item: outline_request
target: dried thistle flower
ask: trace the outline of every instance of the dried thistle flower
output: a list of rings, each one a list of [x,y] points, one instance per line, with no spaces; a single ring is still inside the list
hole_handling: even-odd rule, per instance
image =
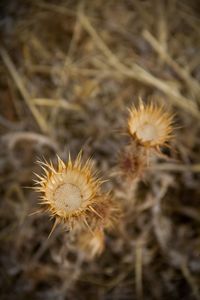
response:
[[[43,194],[41,198],[41,204],[46,206],[46,211],[50,212],[50,215],[56,218],[55,224],[52,229],[53,230],[57,224],[62,222],[67,225],[69,229],[73,229],[82,230],[83,227],[87,227],[92,233],[96,228],[104,227],[110,216],[109,211],[109,196],[101,193],[100,187],[103,181],[97,178],[96,172],[93,171],[93,165],[91,160],[89,159],[83,164],[81,160],[81,152],[73,163],[71,160],[70,155],[67,163],[65,164],[58,156],[58,166],[56,170],[51,162],[39,162],[45,172],[44,176],[36,175],[39,179],[35,181],[39,185],[35,189]]]
[[[172,129],[172,117],[169,113],[164,111],[163,107],[159,107],[152,103],[145,106],[141,101],[139,107],[140,108],[132,107],[130,111],[128,122],[128,129],[129,133],[133,138],[136,141],[141,145],[148,148],[152,148],[153,147],[158,149],[163,146],[168,142],[171,137]]]

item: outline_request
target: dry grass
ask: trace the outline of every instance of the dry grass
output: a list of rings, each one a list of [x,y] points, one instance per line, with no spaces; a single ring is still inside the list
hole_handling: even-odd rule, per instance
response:
[[[87,1],[44,1],[18,0],[1,2],[0,91],[0,181],[1,185],[0,218],[0,298],[4,300],[27,299],[78,299],[109,299],[187,300],[200,299],[200,195],[199,184],[200,120],[199,105],[200,99],[199,36],[198,1],[156,1],[107,1],[103,0]],[[65,160],[69,148],[74,158],[82,147],[86,157],[92,156],[103,177],[111,179],[105,186],[105,191],[111,189],[114,198],[123,206],[124,218],[113,233],[106,236],[106,249],[100,257],[91,261],[77,248],[73,239],[60,225],[50,238],[46,239],[53,225],[45,215],[29,215],[37,209],[37,194],[26,186],[32,186],[33,172],[39,173],[35,160],[44,157],[54,160],[56,152]],[[143,182],[132,184],[121,179],[118,164],[118,155],[127,143],[127,137],[122,134],[128,116],[127,107],[137,103],[139,97],[165,105],[176,114],[176,125],[175,136],[171,143],[171,148],[163,151],[164,155],[154,161],[147,171]]]

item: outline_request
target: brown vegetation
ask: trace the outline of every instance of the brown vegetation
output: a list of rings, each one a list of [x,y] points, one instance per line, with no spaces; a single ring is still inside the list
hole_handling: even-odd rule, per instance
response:
[[[114,300],[145,299],[149,300],[178,299],[191,300],[200,299],[200,193],[199,186],[200,158],[200,115],[199,111],[200,99],[199,36],[198,1],[149,1],[129,0],[121,1],[111,0],[79,1],[12,0],[0,2],[0,24],[1,34],[0,57],[0,179],[1,184],[0,219],[0,300],[43,299],[75,300],[91,299]],[[85,243],[87,236],[77,240],[59,224],[48,240],[53,223],[47,214],[33,214],[38,208],[38,196],[33,189],[33,173],[42,174],[36,160],[44,158],[56,165],[56,153],[65,161],[70,150],[73,161],[82,147],[85,157],[91,157],[101,176],[110,180],[103,185],[103,194],[111,191],[111,196],[123,209],[122,219],[105,236],[99,228],[90,243]],[[149,156],[141,145],[130,144],[130,137],[126,135],[128,110],[134,104],[137,108],[141,97],[145,103],[152,102],[164,106],[175,115],[175,129],[168,148],[161,147]],[[99,257],[91,259],[86,254],[92,250],[100,253]],[[122,169],[131,175],[136,169],[139,176],[123,177]],[[102,245],[105,241],[105,249],[102,254]],[[139,165],[137,151],[141,154]],[[146,163],[147,156],[150,163]]]

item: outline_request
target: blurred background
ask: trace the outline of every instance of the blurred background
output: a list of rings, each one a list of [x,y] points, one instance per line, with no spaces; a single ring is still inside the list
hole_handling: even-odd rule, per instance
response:
[[[187,300],[200,299],[200,162],[200,116],[199,112],[200,98],[199,80],[200,76],[200,34],[199,1],[157,0],[99,0],[91,1],[59,0],[55,1],[35,0],[1,0],[0,5],[0,214],[0,300],[36,300],[45,299],[70,300],[99,299],[105,300],[154,299]],[[68,150],[74,158],[82,147],[86,157],[92,156],[103,177],[110,179],[104,190],[111,188],[114,198],[123,205],[124,217],[112,233],[106,234],[106,249],[100,257],[89,261],[73,243],[69,234],[60,225],[51,237],[47,239],[53,223],[46,214],[29,215],[38,209],[38,196],[32,189],[34,176],[33,172],[41,173],[35,161],[42,157],[55,161],[56,153],[66,160]],[[121,133],[126,131],[127,110],[133,103],[137,105],[139,96],[146,102],[150,100],[164,105],[175,114],[175,131],[169,149],[163,149],[163,157],[156,160],[136,188],[130,191],[118,174],[118,163],[121,152],[127,143],[127,137]]]

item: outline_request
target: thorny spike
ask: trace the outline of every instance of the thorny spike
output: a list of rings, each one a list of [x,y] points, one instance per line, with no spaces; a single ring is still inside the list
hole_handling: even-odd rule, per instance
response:
[[[96,215],[102,219],[104,218],[91,206],[89,206],[90,210],[96,214]]]
[[[94,237],[94,233],[88,223],[85,217],[83,217],[83,220],[90,232]]]
[[[49,175],[49,171],[43,166],[41,166],[41,167],[45,173],[45,174],[48,178]]]
[[[68,158],[68,163],[67,164],[69,168],[72,168],[72,164],[71,155],[69,151]]]
[[[43,181],[45,178],[34,172],[34,175],[40,179],[40,181]]]
[[[59,222],[57,218],[56,218],[52,228],[48,236],[48,240],[54,231]]]
[[[41,210],[38,210],[29,214],[28,216],[31,216],[39,214],[43,212],[43,210],[39,209]]]
[[[57,154],[58,166],[58,172],[61,172],[64,168],[65,170],[66,166],[59,156]]]

